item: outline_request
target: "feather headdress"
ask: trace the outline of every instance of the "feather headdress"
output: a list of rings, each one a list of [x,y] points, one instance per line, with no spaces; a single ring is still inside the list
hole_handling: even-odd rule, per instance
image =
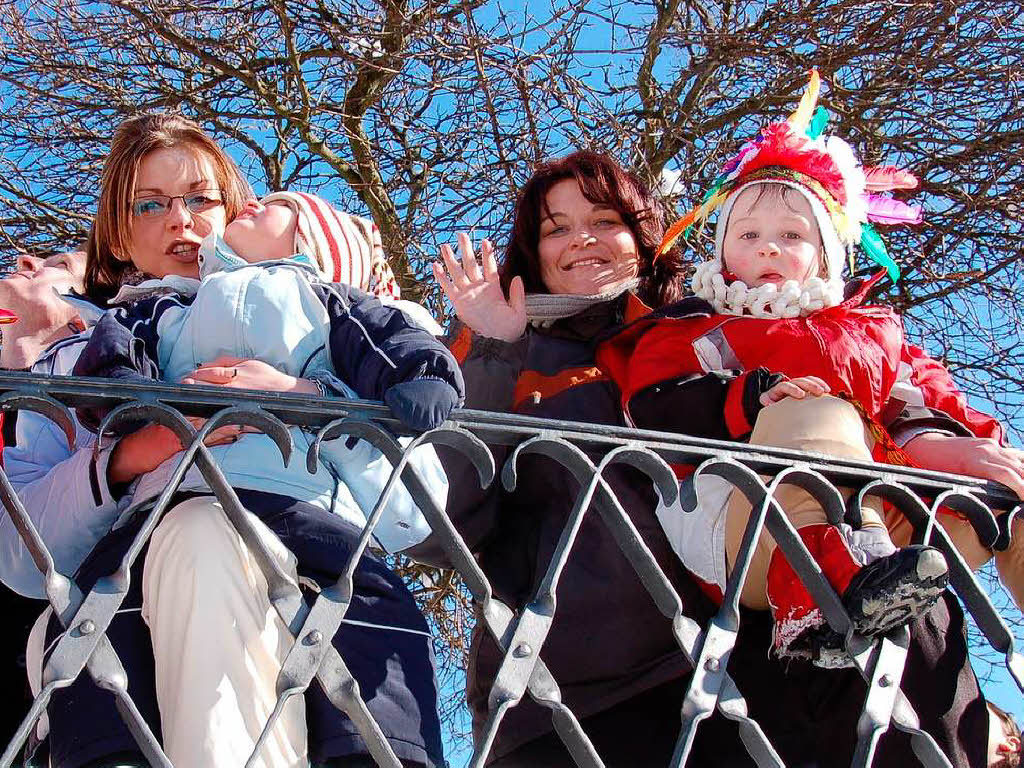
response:
[[[719,234],[725,233],[722,217],[727,217],[731,205],[727,204],[742,188],[755,183],[778,182],[797,189],[825,209],[820,214],[814,205],[823,240],[828,274],[831,280],[839,280],[846,257],[857,244],[895,280],[899,277],[899,270],[871,222],[882,224],[920,223],[922,216],[920,207],[901,202],[883,193],[916,188],[918,180],[909,172],[889,166],[873,168],[863,168],[848,144],[838,137],[824,135],[829,113],[817,103],[821,82],[817,70],[812,70],[809,83],[797,108],[787,120],[767,125],[726,164],[699,205],[670,227],[658,251],[659,257],[693,226],[705,223],[713,212],[720,209]],[[721,258],[721,235],[716,242],[716,260]]]

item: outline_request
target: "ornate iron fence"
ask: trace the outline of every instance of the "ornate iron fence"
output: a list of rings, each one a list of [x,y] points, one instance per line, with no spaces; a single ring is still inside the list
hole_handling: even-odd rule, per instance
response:
[[[53,694],[85,672],[116,698],[119,712],[151,765],[171,764],[128,694],[126,673],[105,633],[128,590],[130,568],[167,509],[187,469],[195,464],[265,573],[271,603],[295,639],[279,673],[277,706],[264,731],[265,738],[287,700],[316,683],[356,724],[378,765],[398,767],[399,762],[361,698],[358,685],[330,641],[346,616],[355,566],[396,484],[404,483],[478,605],[479,616],[505,655],[489,698],[490,714],[472,762],[482,767],[504,716],[527,693],[552,712],[553,725],[579,766],[602,766],[602,761],[573,713],[562,701],[558,683],[540,657],[553,619],[554,594],[585,514],[598,514],[669,623],[681,650],[694,669],[683,705],[680,733],[672,765],[685,765],[699,724],[716,710],[737,723],[745,747],[760,766],[783,766],[726,668],[739,628],[738,599],[754,542],[764,528],[775,538],[819,604],[830,625],[846,638],[846,647],[867,684],[853,765],[870,766],[879,737],[891,725],[910,734],[914,750],[925,766],[949,766],[948,762],[899,688],[910,637],[904,627],[873,643],[851,633],[850,618],[772,496],[779,484],[797,484],[818,499],[833,522],[842,520],[846,507],[837,485],[885,498],[908,517],[917,537],[942,549],[950,565],[952,586],[992,647],[1004,655],[1011,674],[1024,690],[1024,665],[1009,630],[933,515],[941,504],[965,513],[985,545],[1004,547],[1009,526],[999,527],[992,509],[1021,510],[1008,490],[992,483],[909,468],[836,460],[823,456],[631,429],[462,410],[443,426],[402,446],[394,437],[400,427],[381,404],[162,384],[130,385],[107,381],[4,373],[0,375],[0,409],[42,412],[74,438],[74,406],[103,404],[114,408],[101,426],[101,433],[127,420],[156,422],[171,428],[186,446],[170,482],[156,501],[119,568],[84,595],[68,574],[61,574],[5,474],[0,471],[0,498],[43,577],[48,601],[65,629],[45,663],[41,691],[0,760],[0,768],[12,765]],[[351,436],[368,441],[389,458],[393,471],[337,584],[308,601],[271,554],[201,439],[215,428],[240,423],[263,431],[275,441],[285,462],[291,458],[292,442],[286,425],[298,425],[318,432],[305,460],[311,472],[316,468],[322,441]],[[560,541],[532,600],[519,612],[498,599],[467,546],[408,459],[410,451],[421,444],[442,444],[461,452],[475,465],[482,486],[496,481],[514,489],[520,457],[535,452],[559,463],[579,481],[580,490]],[[723,606],[705,627],[683,614],[682,602],[602,474],[611,464],[626,463],[646,474],[667,503],[677,496],[679,486],[667,463],[700,464],[698,471],[723,477],[754,504],[737,567],[728,582]],[[490,446],[514,447],[502,468],[496,467]],[[185,415],[209,417],[202,429],[194,429]]]

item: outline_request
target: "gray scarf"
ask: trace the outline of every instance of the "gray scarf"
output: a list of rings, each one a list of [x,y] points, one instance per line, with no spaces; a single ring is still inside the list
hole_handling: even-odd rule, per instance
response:
[[[546,327],[558,320],[573,316],[597,304],[612,300],[637,287],[640,281],[635,278],[606,292],[589,295],[563,294],[527,294],[526,299],[526,311],[529,324],[540,327]]]

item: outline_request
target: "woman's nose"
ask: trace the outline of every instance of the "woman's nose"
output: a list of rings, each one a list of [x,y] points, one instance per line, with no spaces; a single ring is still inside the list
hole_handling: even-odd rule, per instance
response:
[[[19,255],[17,258],[16,265],[17,271],[34,272],[38,270],[42,262],[41,258],[28,255]]]
[[[171,200],[171,207],[167,214],[165,220],[168,226],[175,228],[183,228],[187,226],[191,226],[193,222],[193,215],[180,197]]]
[[[586,229],[582,228],[573,233],[571,244],[574,247],[581,248],[586,246],[597,239]]]

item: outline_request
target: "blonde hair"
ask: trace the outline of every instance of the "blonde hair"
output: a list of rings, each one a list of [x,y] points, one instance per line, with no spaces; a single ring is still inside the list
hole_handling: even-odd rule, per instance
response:
[[[206,157],[212,164],[223,198],[227,220],[231,220],[240,213],[247,199],[254,196],[251,188],[234,162],[219,145],[194,122],[180,115],[168,113],[152,113],[125,119],[116,130],[102,172],[97,210],[86,248],[87,256],[85,279],[86,294],[94,299],[106,299],[115,294],[126,274],[132,271],[130,248],[132,221],[131,207],[140,163],[153,150],[187,146]]]

